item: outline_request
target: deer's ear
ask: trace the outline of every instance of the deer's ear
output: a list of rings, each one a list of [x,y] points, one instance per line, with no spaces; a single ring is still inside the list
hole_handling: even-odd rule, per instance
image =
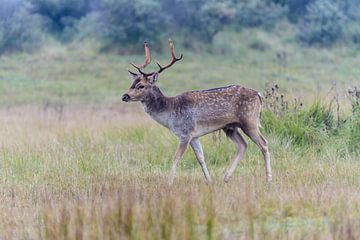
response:
[[[151,84],[153,84],[157,81],[158,77],[158,73],[156,72],[151,75],[149,80]]]
[[[130,77],[131,78],[134,80],[139,76],[137,74],[132,72],[129,70],[128,69],[128,74]]]

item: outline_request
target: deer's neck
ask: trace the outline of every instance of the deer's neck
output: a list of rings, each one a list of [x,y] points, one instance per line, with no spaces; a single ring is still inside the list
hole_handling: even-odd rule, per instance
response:
[[[159,88],[155,86],[154,86],[152,91],[141,101],[145,108],[145,111],[149,113],[159,113],[165,111],[166,111],[167,108],[169,104],[168,103],[169,99],[163,95]]]
[[[170,114],[172,114],[168,111],[171,103],[171,98],[164,96],[158,87],[154,86],[152,91],[141,101],[144,107],[145,112],[146,112],[155,120],[161,124],[167,127],[168,127],[168,119]]]

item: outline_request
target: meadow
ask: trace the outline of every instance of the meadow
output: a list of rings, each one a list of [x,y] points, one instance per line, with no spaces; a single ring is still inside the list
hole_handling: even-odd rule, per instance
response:
[[[202,138],[207,165],[214,180],[213,186],[206,185],[200,168],[190,148],[179,165],[175,184],[168,187],[167,178],[178,140],[146,115],[139,104],[121,104],[120,97],[131,84],[126,72],[131,61],[142,62],[142,56],[125,56],[114,54],[99,54],[86,46],[48,47],[36,53],[5,55],[0,57],[0,144],[0,239],[358,239],[360,235],[360,164],[359,160],[360,112],[346,92],[359,84],[359,58],[352,49],[342,48],[328,50],[293,48],[288,50],[286,61],[278,58],[275,51],[247,50],[243,45],[234,56],[221,54],[223,45],[219,42],[214,54],[198,54],[185,52],[184,60],[161,76],[158,84],[168,96],[189,90],[210,88],[231,84],[237,84],[254,88],[264,93],[277,83],[281,91],[266,100],[269,105],[262,115],[262,131],[269,141],[274,179],[272,183],[265,183],[265,170],[260,151],[252,142],[229,184],[222,181],[222,176],[235,152],[233,144],[220,132]],[[289,105],[285,110],[276,98],[282,94]],[[161,62],[167,62],[167,55],[158,55]]]

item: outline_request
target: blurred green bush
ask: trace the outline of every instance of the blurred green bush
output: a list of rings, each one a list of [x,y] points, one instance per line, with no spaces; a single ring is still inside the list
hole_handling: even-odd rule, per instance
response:
[[[358,153],[360,152],[360,108],[359,100],[353,91],[352,98],[352,115],[346,114],[340,116],[340,112],[333,108],[332,103],[327,103],[319,100],[314,102],[308,107],[304,107],[302,103],[297,99],[291,100],[283,94],[279,94],[279,88],[276,86],[266,90],[264,102],[264,110],[261,116],[262,127],[270,134],[275,134],[279,136],[285,141],[290,142],[295,145],[301,147],[312,146],[316,146],[320,149],[325,146],[331,141],[340,153],[344,151]]]
[[[130,1],[119,0],[0,0],[1,7],[0,12],[0,53],[16,51],[27,51],[36,49],[42,46],[45,38],[54,39],[63,43],[93,39],[102,43],[104,51],[115,48],[124,52],[135,52],[134,47],[146,40],[162,49],[163,39],[171,36],[177,39],[187,48],[196,49],[203,44],[212,43],[217,34],[225,31],[240,32],[246,29],[257,28],[270,33],[278,25],[288,21],[298,31],[293,33],[293,39],[306,46],[328,47],[338,43],[359,44],[360,40],[360,2],[356,0],[250,0],[243,1],[227,0],[220,1],[210,0],[137,0]]]
[[[0,2],[1,6],[0,15],[0,54],[5,52],[22,51],[32,51],[37,49],[42,46],[43,42],[42,22],[41,17],[35,14],[31,14],[28,10],[29,6],[27,2],[8,1],[4,1],[3,3]]]

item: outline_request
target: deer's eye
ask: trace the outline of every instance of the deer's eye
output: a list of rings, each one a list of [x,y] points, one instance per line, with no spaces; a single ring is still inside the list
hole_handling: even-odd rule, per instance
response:
[[[139,89],[143,89],[145,87],[142,85],[138,85],[140,86],[137,86],[138,91]]]

